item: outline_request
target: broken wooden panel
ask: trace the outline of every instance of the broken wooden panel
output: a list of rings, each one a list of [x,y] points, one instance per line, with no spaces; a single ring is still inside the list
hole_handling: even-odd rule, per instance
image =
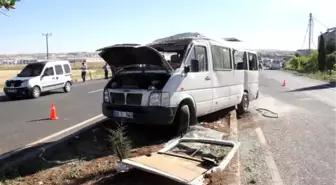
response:
[[[129,159],[129,160],[155,169],[159,171],[164,172],[170,175],[178,178],[183,180],[184,181],[190,181],[207,171],[210,168],[208,167],[201,166],[199,161],[187,159],[175,156],[173,156],[169,155],[156,153],[152,155],[148,157],[149,156],[142,156]]]
[[[190,138],[183,138],[173,142],[158,152],[149,155],[125,159],[122,162],[129,165],[144,171],[156,174],[187,184],[193,184],[202,180],[204,175],[218,169],[223,171],[234,155],[239,145],[238,145],[231,141],[210,139]]]

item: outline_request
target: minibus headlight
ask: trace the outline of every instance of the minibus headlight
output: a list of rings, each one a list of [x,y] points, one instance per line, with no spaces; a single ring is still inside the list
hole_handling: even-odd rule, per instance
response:
[[[165,107],[169,106],[170,98],[169,93],[165,92],[161,93],[163,92],[153,92],[150,94],[149,101],[149,106],[165,106]]]
[[[149,99],[149,105],[152,106],[161,106],[161,93],[159,93],[153,92],[155,93],[151,93]]]
[[[109,94],[108,90],[106,88],[104,91],[104,102],[109,102],[110,101]]]

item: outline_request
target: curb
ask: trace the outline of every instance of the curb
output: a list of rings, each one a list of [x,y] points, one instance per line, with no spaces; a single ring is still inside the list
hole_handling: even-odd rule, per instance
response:
[[[234,110],[230,111],[230,117],[229,122],[230,132],[229,139],[235,141],[233,142],[239,143],[238,140],[238,134],[237,117],[236,108],[235,106]],[[237,170],[235,174],[236,176],[236,185],[240,185],[241,184],[240,169],[240,158],[239,147],[236,154],[237,158],[236,163],[235,165],[237,166]]]

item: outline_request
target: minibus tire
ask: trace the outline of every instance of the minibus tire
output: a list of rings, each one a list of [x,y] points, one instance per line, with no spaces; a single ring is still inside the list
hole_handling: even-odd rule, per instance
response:
[[[186,134],[189,128],[191,117],[189,106],[185,104],[184,104],[179,107],[179,108],[176,116],[174,125],[175,127],[176,134],[180,136]]]
[[[241,115],[242,114],[246,113],[248,111],[249,105],[249,101],[248,94],[245,92],[244,92],[241,102],[238,106],[237,111],[237,113]]]

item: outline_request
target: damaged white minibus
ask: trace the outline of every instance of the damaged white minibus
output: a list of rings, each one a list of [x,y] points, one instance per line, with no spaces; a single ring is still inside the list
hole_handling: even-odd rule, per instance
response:
[[[244,70],[235,70],[235,64],[233,58],[235,48],[232,47],[230,43],[221,39],[213,39],[205,36],[199,33],[183,33],[160,39],[146,45],[140,45],[120,44],[99,49],[99,55],[109,64],[119,68],[118,72],[107,84],[104,89],[102,108],[103,114],[107,117],[117,121],[128,122],[152,124],[171,125],[175,127],[178,133],[182,133],[186,132],[189,125],[197,123],[197,117],[205,115],[223,109],[238,105],[238,112],[243,113],[248,110],[249,102],[248,94],[244,88]]]

